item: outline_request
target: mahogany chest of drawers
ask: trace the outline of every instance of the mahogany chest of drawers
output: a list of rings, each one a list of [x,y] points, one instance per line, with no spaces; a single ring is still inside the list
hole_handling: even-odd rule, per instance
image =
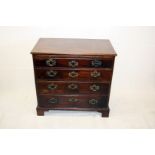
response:
[[[109,101],[111,84],[114,64],[116,54],[109,40],[95,39],[74,39],[52,38],[41,38],[37,43],[31,52],[33,57],[34,70],[37,98],[38,104],[36,109],[37,111],[37,115],[44,115],[44,111],[53,110],[70,110],[97,111],[102,113],[102,117],[109,117]]]

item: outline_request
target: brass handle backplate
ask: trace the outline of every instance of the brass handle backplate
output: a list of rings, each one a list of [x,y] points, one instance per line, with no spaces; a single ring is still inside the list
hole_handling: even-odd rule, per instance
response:
[[[90,86],[90,90],[96,92],[94,91],[99,91],[100,90],[100,86],[95,84],[94,84]]]
[[[100,60],[95,59],[91,61],[91,65],[94,67],[101,67],[102,65],[102,61]]]
[[[89,104],[94,105],[96,105],[98,102],[98,100],[94,99],[90,99],[89,102]]]
[[[91,77],[92,77],[96,78],[101,76],[101,73],[96,70],[95,70],[91,72]]]
[[[74,97],[70,98],[67,100],[70,102],[76,102],[80,101],[76,98],[72,98]]]
[[[78,62],[74,60],[72,60],[68,62],[69,67],[77,67],[78,66]]]
[[[73,83],[72,83],[68,85],[68,88],[72,90],[74,90],[78,89],[78,85]]]
[[[49,71],[47,71],[47,75],[50,77],[55,77],[57,75],[57,71],[51,70]]]
[[[52,99],[51,97],[48,101],[48,103],[53,104],[54,104],[58,103],[58,99],[54,97]]]
[[[53,83],[51,84],[49,84],[48,87],[49,90],[55,90],[57,87],[57,85]]]
[[[52,58],[50,58],[47,60],[46,61],[47,66],[51,66],[51,67],[56,65],[56,60]]]
[[[69,72],[69,77],[73,78],[78,77],[78,73],[74,71],[70,71],[72,72]]]

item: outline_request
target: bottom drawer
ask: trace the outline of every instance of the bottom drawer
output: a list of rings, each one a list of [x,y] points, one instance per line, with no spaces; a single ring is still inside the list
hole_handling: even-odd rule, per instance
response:
[[[104,108],[108,106],[108,96],[94,95],[41,95],[37,97],[39,98],[38,99],[39,103],[38,103],[40,107],[55,108],[76,108]]]

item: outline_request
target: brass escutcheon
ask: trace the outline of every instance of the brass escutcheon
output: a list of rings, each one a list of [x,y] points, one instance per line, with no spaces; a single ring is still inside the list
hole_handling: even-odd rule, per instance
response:
[[[51,67],[56,65],[56,60],[52,58],[48,58],[50,59],[46,60],[46,64],[47,66],[51,66]]]

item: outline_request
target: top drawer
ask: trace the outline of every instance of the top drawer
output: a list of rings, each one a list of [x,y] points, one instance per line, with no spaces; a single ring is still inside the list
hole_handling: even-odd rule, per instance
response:
[[[37,67],[64,67],[75,68],[84,67],[105,68],[111,68],[113,67],[114,59],[113,57],[93,57],[95,56],[89,57],[91,56],[83,57],[67,57],[48,55],[33,55],[34,66]]]

